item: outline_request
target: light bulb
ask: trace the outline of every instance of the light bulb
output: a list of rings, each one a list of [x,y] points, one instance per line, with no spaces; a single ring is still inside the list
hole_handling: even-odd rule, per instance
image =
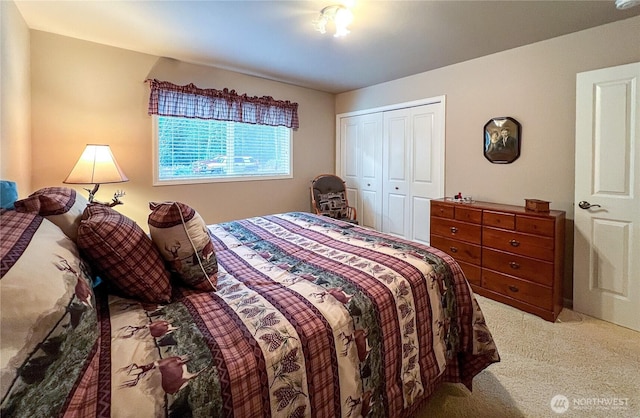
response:
[[[336,32],[334,36],[338,37],[343,36],[350,33],[348,26],[353,20],[353,16],[352,12],[348,9],[344,7],[339,7],[336,12],[334,20],[335,22]]]

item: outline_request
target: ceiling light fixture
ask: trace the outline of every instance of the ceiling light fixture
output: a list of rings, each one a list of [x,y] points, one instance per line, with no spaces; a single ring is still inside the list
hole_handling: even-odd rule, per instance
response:
[[[313,21],[316,30],[323,34],[326,33],[326,27],[329,22],[333,21],[335,28],[335,37],[341,37],[350,33],[348,26],[353,20],[353,15],[350,9],[343,5],[332,5],[323,8],[320,12],[320,14],[317,19]]]

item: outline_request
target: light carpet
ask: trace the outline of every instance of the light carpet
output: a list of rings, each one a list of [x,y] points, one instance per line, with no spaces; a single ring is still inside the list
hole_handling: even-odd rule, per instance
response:
[[[552,323],[514,308],[480,296],[476,296],[495,340],[502,362],[491,365],[474,378],[472,393],[461,385],[447,384],[438,389],[416,418],[439,417],[466,417],[481,418],[520,417],[551,418],[595,417],[612,418],[640,417],[640,333],[566,309],[562,311],[557,321]]]

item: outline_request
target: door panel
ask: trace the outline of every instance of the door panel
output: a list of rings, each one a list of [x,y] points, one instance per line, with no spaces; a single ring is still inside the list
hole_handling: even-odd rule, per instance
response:
[[[402,237],[405,237],[405,218],[404,214],[406,209],[406,196],[401,194],[389,193],[386,195],[387,199],[387,205],[388,211],[385,215],[384,219],[387,229],[385,232]]]
[[[341,159],[338,173],[345,181],[347,189],[347,197],[350,205],[356,208],[357,218],[360,225],[380,230],[382,223],[381,217],[382,209],[382,166],[380,162],[382,158],[382,113],[377,113],[343,118],[340,119],[340,141]]]
[[[427,105],[411,109],[411,113],[413,133],[412,138],[412,158],[410,182],[410,194],[414,200],[411,216],[412,239],[428,244],[430,240],[430,199],[438,198],[444,196],[444,190],[443,186],[444,176],[443,170],[444,164],[444,144],[442,140],[443,136],[440,125],[442,108],[440,105]]]
[[[593,239],[594,247],[600,250],[591,254],[595,274],[591,277],[597,280],[590,284],[591,289],[628,299],[628,290],[629,274],[628,269],[631,245],[630,240],[630,224],[626,222],[620,222],[594,218],[593,223]]]
[[[604,196],[616,195],[629,197],[630,193],[629,187],[631,183],[629,176],[632,172],[630,165],[630,149],[631,143],[629,136],[629,115],[627,110],[629,106],[629,102],[633,87],[631,79],[608,83],[600,83],[596,85],[594,101],[599,105],[595,110],[595,134],[593,140],[595,146],[594,183],[594,194]]]
[[[342,146],[344,147],[342,155],[343,157],[343,165],[342,176],[345,181],[351,181],[351,184],[355,187],[359,180],[359,176],[358,151],[360,147],[358,139],[358,134],[359,130],[358,121],[353,118],[342,119],[341,124]]]
[[[358,221],[361,226],[376,229],[376,225],[378,225],[378,219],[380,215],[380,212],[374,209],[377,205],[377,201],[381,193],[376,191],[362,190],[361,195],[362,203],[360,207],[360,212],[357,213]]]
[[[410,136],[410,129],[407,109],[401,109],[393,111],[385,112],[384,117],[383,155],[385,156],[383,167],[383,231],[403,237],[409,237],[409,206],[407,200],[408,183],[407,179],[409,174],[407,160],[408,144]]]
[[[425,219],[429,219],[430,215],[430,199],[416,196],[412,200],[413,204],[412,209],[412,214],[411,223],[414,227],[410,229],[410,236],[406,238],[416,241],[421,242],[428,245],[430,242],[430,223],[425,221]]]
[[[364,182],[377,183],[380,179],[381,170],[379,164],[376,159],[381,157],[381,119],[378,114],[373,117],[362,117],[362,135],[360,139],[361,161],[362,171],[361,176]]]
[[[406,137],[408,134],[407,124],[408,122],[406,118],[403,114],[404,110],[386,113],[385,115],[385,123],[387,136],[385,137],[386,153],[386,166],[387,176],[385,176],[388,181],[406,181],[406,173],[405,169],[406,165]],[[400,113],[397,117],[393,115]]]
[[[429,156],[432,155],[433,141],[433,112],[425,113],[421,112],[413,115],[412,155],[413,181],[419,183],[430,183],[432,180],[432,168],[433,162]]]
[[[382,158],[382,126],[383,120],[381,113],[359,116],[361,125],[360,150],[358,157],[360,161],[361,171],[359,188],[361,192],[361,200],[360,204],[357,208],[359,223],[363,226],[375,229],[380,230],[382,226],[382,168],[380,162]]]
[[[341,162],[342,166],[342,177],[345,181],[347,197],[349,204],[357,209],[360,203],[358,197],[359,177],[358,173],[360,170],[359,166],[358,151],[360,144],[358,139],[359,127],[357,121],[351,118],[341,119],[341,144],[343,157]]]
[[[577,74],[576,107],[576,144],[574,260],[574,310],[640,331],[640,231],[640,92],[638,84],[640,80],[640,62],[616,67]],[[585,210],[576,203],[583,201],[595,206],[583,205]]]

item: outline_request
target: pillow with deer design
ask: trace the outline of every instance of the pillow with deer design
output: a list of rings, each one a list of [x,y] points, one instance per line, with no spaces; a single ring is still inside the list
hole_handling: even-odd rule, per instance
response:
[[[2,236],[0,272],[0,292],[2,299],[0,306],[0,350],[2,354],[0,370],[0,395],[3,400],[3,412],[12,409],[15,404],[38,398],[59,384],[58,377],[51,370],[63,370],[72,380],[83,372],[84,359],[89,358],[99,336],[95,298],[92,287],[88,265],[80,258],[76,244],[64,234],[62,230],[47,219],[35,213],[0,210],[0,236]]]
[[[199,290],[210,291],[216,291],[218,266],[213,244],[206,225],[199,213],[186,204],[178,202],[150,202],[151,213],[148,218],[148,222],[151,238],[168,264],[170,269],[188,286]]]

